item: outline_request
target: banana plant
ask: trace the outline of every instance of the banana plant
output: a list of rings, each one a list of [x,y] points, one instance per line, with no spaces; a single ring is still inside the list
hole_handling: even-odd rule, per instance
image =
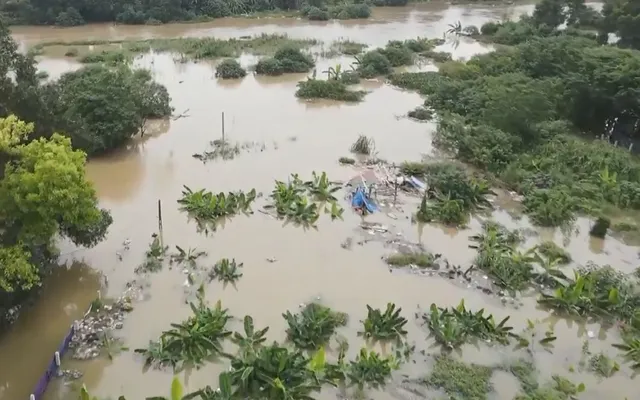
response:
[[[239,352],[244,355],[253,354],[259,349],[266,340],[265,336],[269,329],[269,327],[255,331],[254,321],[250,315],[245,316],[243,321],[244,335],[238,332],[233,333],[232,340],[239,348]]]
[[[199,251],[194,248],[189,248],[186,252],[182,247],[175,245],[177,252],[170,256],[170,262],[175,263],[179,265],[185,263],[192,268],[196,268],[197,264],[197,259],[208,254],[204,251]]]
[[[210,281],[216,279],[226,285],[229,283],[233,284],[244,275],[240,270],[243,266],[243,263],[236,263],[235,259],[230,260],[225,258],[220,260],[215,264],[211,270],[208,275]]]
[[[396,304],[388,303],[384,313],[379,309],[374,309],[367,304],[368,316],[363,322],[364,331],[357,333],[368,339],[370,338],[376,340],[384,341],[393,340],[399,340],[408,333],[404,328],[408,321],[400,315],[402,308],[396,308]]]

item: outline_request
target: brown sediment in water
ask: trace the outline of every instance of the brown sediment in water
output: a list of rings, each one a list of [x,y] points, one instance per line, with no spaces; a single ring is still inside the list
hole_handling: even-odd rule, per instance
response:
[[[547,319],[549,314],[536,308],[534,299],[524,298],[521,309],[504,308],[498,299],[442,279],[389,270],[380,257],[391,251],[378,241],[357,245],[369,235],[359,227],[361,219],[347,208],[344,222],[331,222],[323,215],[317,231],[304,232],[260,213],[237,217],[209,237],[199,234],[176,203],[183,185],[217,192],[252,188],[268,194],[275,179],[286,180],[291,172],[308,179],[313,171],[326,171],[331,179],[346,181],[358,173],[357,167],[341,166],[337,161],[361,133],[373,138],[380,157],[391,161],[414,160],[432,152],[432,123],[418,124],[403,116],[422,102],[420,96],[385,85],[382,81],[364,82],[356,87],[371,91],[360,105],[347,105],[328,101],[302,102],[294,97],[296,83],[307,75],[262,78],[251,75],[236,83],[221,82],[213,77],[215,63],[176,63],[169,53],[136,58],[135,65],[151,68],[156,79],[168,88],[177,114],[189,109],[187,117],[165,122],[125,149],[90,162],[86,168],[104,206],[112,210],[114,221],[107,240],[94,248],[65,255],[65,259],[80,259],[109,277],[109,294],[118,295],[141,261],[151,233],[157,231],[157,200],[162,200],[165,244],[194,247],[210,253],[204,264],[230,257],[244,263],[243,276],[237,283],[237,291],[213,281],[205,291],[210,302],[220,299],[236,318],[251,314],[259,327],[270,325],[269,339],[283,340],[285,323],[280,313],[320,296],[323,302],[350,315],[351,324],[341,332],[350,340],[352,351],[357,351],[362,343],[356,336],[358,321],[366,316],[366,304],[381,308],[390,300],[402,307],[408,319],[418,307],[456,305],[462,297],[474,309],[484,307],[499,318],[512,314],[511,324],[520,330],[528,319]],[[292,19],[226,19],[209,23],[137,27],[98,25],[66,29],[16,27],[13,32],[17,39],[30,46],[38,41],[88,39],[215,36],[223,38],[266,33],[285,33],[296,38],[313,38],[328,42],[344,38],[378,47],[390,40],[419,36],[440,37],[453,20],[478,26],[507,12],[518,14],[531,6],[448,6],[441,3],[400,8],[375,9],[373,21],[317,23]],[[72,320],[81,315],[99,288],[98,279],[88,268],[71,268],[53,276],[35,306],[28,310],[8,335],[0,338],[0,400],[26,399]],[[150,300],[138,303],[121,332],[129,348],[143,347],[173,322],[180,321],[190,312],[184,302],[184,275],[180,269],[165,269],[151,277]],[[83,380],[95,395],[124,395],[135,399],[168,391],[171,373],[151,370],[143,375],[141,361],[131,353],[122,353],[112,361],[100,360],[85,363],[65,361],[65,367],[86,371]],[[466,230],[458,230],[431,225],[412,225],[409,218],[418,201],[409,197],[395,220],[380,212],[365,219],[391,226],[409,241],[419,241],[433,253],[442,253],[452,264],[468,265],[476,252],[468,248],[468,236],[479,231],[481,222],[473,219]],[[589,220],[579,219],[571,233],[543,230],[527,239],[527,245],[549,239],[569,250],[576,265],[592,260],[630,273],[635,266],[637,249],[608,237],[605,241],[589,239]],[[558,338],[554,354],[536,354],[538,365],[545,374],[564,374],[582,347],[584,328],[596,332],[591,350],[608,349],[617,334],[600,332],[597,324],[582,328],[560,319],[555,327]],[[202,163],[191,156],[206,149],[210,141],[221,138],[221,113],[225,112],[226,137],[237,142],[262,142],[271,144],[267,150],[243,152],[231,161]],[[577,373],[574,380],[587,384],[586,399],[597,399],[605,393],[622,398],[636,393],[624,371],[596,385],[594,377]],[[211,383],[224,365],[211,364],[190,375],[186,385],[190,390]],[[39,65],[53,77],[80,65],[70,60],[44,58]],[[493,218],[511,228],[529,226],[525,219],[515,221],[505,209],[513,208],[504,196]],[[484,363],[497,362],[508,355],[464,348],[465,359]],[[463,41],[457,48],[443,46],[457,57],[469,57],[473,52],[489,50],[476,43]],[[426,334],[413,321],[409,324],[409,339],[423,345]],[[318,72],[338,63],[347,68],[349,56],[331,60],[318,59]],[[495,385],[505,387],[499,398],[508,398],[510,376],[497,375]],[[68,388],[53,385],[46,399],[63,399]],[[244,67],[255,63],[256,57],[240,57]],[[354,240],[350,250],[339,247],[348,237]],[[129,250],[123,250],[122,242],[128,237],[132,242]],[[386,392],[372,394],[379,399],[392,398]],[[412,374],[420,371],[421,364],[407,367]],[[266,203],[266,199],[258,199],[254,211]],[[62,254],[75,248],[63,243]],[[319,398],[335,398],[329,391]]]

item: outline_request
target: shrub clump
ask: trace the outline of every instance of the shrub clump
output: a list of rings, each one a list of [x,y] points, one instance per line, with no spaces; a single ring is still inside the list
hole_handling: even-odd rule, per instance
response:
[[[431,110],[427,109],[424,107],[420,106],[413,110],[408,112],[408,117],[411,118],[421,121],[428,121],[432,119],[433,117],[433,113]]]
[[[348,90],[347,86],[343,82],[333,79],[327,80],[307,79],[309,80],[299,82],[296,94],[297,97],[307,99],[318,98],[352,102],[356,102],[361,100],[367,92],[361,91],[354,91]]]
[[[260,60],[255,68],[257,74],[274,76],[281,75],[285,73],[303,73],[308,71],[315,66],[315,63],[311,57],[298,49],[293,47],[285,47],[276,51],[273,57]]]
[[[491,208],[491,204],[488,199],[488,195],[495,195],[488,183],[483,179],[467,175],[465,170],[455,164],[443,162],[426,165],[425,170],[430,188],[424,195],[415,218],[420,222],[431,222],[435,221],[454,226],[464,225],[468,221],[470,212]]]
[[[339,80],[346,85],[350,85],[357,84],[360,82],[360,77],[357,71],[345,71],[339,76]]]
[[[382,51],[378,49],[365,53],[360,59],[356,58],[358,62],[358,72],[361,77],[366,78],[371,78],[382,75],[388,75],[393,71],[393,67],[390,61]]]
[[[219,78],[226,79],[236,79],[243,78],[246,74],[246,70],[242,68],[240,64],[236,60],[232,59],[224,59],[216,68],[215,76]]]
[[[365,19],[370,17],[371,13],[371,9],[369,5],[365,3],[356,4],[350,3],[334,6],[329,8],[329,13],[332,19],[346,20],[349,19]]]

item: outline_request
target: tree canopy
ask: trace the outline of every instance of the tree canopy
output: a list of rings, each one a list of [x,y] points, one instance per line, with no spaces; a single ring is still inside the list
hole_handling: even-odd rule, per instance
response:
[[[128,64],[123,63],[113,66],[92,65],[63,75],[59,80],[45,83],[37,72],[35,60],[31,56],[20,54],[6,26],[0,20],[0,73],[3,78],[0,82],[0,118],[13,114],[25,121],[34,122],[35,128],[29,138],[50,137],[55,132],[70,136],[74,148],[83,149],[89,156],[118,148],[142,129],[145,121],[149,118],[167,117],[171,114],[170,97],[165,87],[154,81],[150,72],[146,70],[132,70]]]
[[[500,179],[511,189],[524,194],[524,209],[537,224],[555,226],[571,221],[577,213],[599,214],[612,207],[640,209],[640,162],[627,148],[640,138],[640,51],[600,44],[595,37],[558,29],[559,24],[564,23],[567,7],[558,7],[554,0],[545,0],[537,5],[533,16],[518,21],[482,26],[483,36],[516,45],[473,57],[467,62],[450,62],[443,64],[438,72],[396,74],[391,81],[399,86],[418,90],[428,96],[424,106],[440,114],[436,142],[465,161],[482,168]],[[603,137],[624,144],[624,148],[612,146],[606,141],[592,139]]]
[[[112,219],[108,211],[99,208],[95,192],[85,175],[86,156],[115,149],[140,131],[147,118],[166,117],[172,112],[169,95],[165,87],[155,82],[149,71],[132,69],[124,64],[113,67],[93,66],[65,74],[58,81],[44,82],[32,57],[20,53],[6,26],[0,21],[0,327],[5,323],[2,318],[10,308],[18,304],[40,284],[42,278],[56,260],[55,239],[60,236],[68,238],[77,245],[92,247],[104,238]]]
[[[33,129],[33,124],[27,124],[13,116],[0,119],[0,151],[4,159],[3,174],[0,185],[0,291],[10,292],[30,289],[39,282],[42,266],[36,252],[42,249],[54,250],[53,241],[58,234],[65,235],[77,244],[92,246],[103,238],[111,221],[110,213],[99,209],[95,192],[85,176],[85,153],[72,149],[70,139],[56,133],[49,139],[41,138],[24,142]]]

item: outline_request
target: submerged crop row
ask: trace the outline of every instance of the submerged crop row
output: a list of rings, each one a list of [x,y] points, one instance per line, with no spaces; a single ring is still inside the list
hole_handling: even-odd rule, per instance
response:
[[[351,389],[362,395],[364,390],[384,388],[403,363],[416,359],[415,345],[406,342],[407,332],[404,328],[408,321],[402,315],[402,310],[390,302],[384,311],[368,306],[367,318],[362,322],[362,335],[367,339],[388,342],[393,346],[392,355],[384,355],[362,348],[351,361],[347,359],[348,343],[336,331],[349,322],[347,315],[317,303],[308,304],[297,313],[286,312],[283,316],[288,325],[286,343],[268,342],[269,327],[257,329],[251,316],[244,316],[242,332],[232,332],[228,326],[235,320],[219,301],[210,309],[200,296],[197,304],[191,304],[192,315],[184,322],[175,324],[146,348],[135,350],[145,358],[147,365],[155,367],[169,366],[177,371],[191,367],[199,367],[208,362],[228,360],[230,367],[218,377],[218,389],[208,386],[185,395],[179,381],[174,379],[171,393],[180,393],[178,399],[270,399],[309,400],[324,388],[335,387],[347,396]],[[531,331],[536,328],[532,322],[522,333],[515,333],[505,318],[498,322],[483,310],[468,310],[462,301],[457,307],[443,308],[432,304],[429,311],[415,316],[424,322],[436,343],[443,345],[442,353],[429,356],[434,363],[429,373],[414,378],[404,377],[404,384],[415,384],[424,389],[444,391],[448,396],[473,400],[487,400],[494,389],[490,381],[495,370],[512,373],[521,384],[521,392],[513,400],[572,399],[586,388],[583,384],[575,384],[563,377],[554,375],[549,383],[538,384],[538,372],[528,355],[511,361],[492,365],[465,364],[452,354],[450,350],[476,340],[497,346],[508,346],[513,340],[517,347],[534,353],[536,347],[529,341],[533,338],[542,347],[550,349],[555,337],[549,332],[537,340]],[[605,355],[590,356],[584,366],[602,375],[607,371],[611,376],[618,368]],[[337,344],[337,353],[324,351],[334,339]],[[222,343],[229,339],[235,346],[232,351]],[[89,396],[84,387],[81,395]],[[584,355],[591,355],[586,348]]]

